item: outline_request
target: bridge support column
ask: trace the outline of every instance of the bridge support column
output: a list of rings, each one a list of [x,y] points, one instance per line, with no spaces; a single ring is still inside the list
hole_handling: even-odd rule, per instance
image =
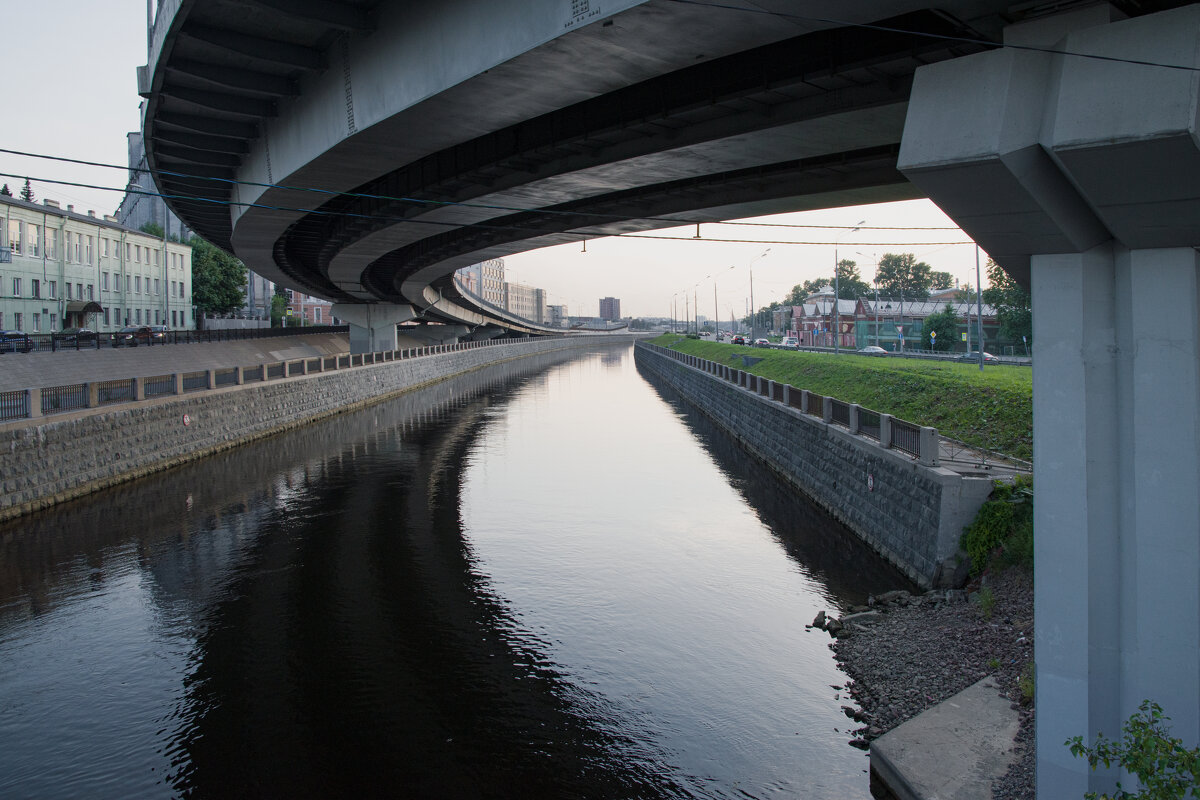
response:
[[[411,306],[405,305],[361,304],[335,304],[331,310],[334,316],[347,322],[350,328],[350,349],[353,354],[383,351],[397,350],[397,334],[396,325],[415,318],[415,313]]]
[[[1157,701],[1171,719],[1172,731],[1190,747],[1200,742],[1200,309],[1200,126],[1196,114],[1200,94],[1193,72],[1132,64],[1129,59],[1200,67],[1200,5],[1118,21],[1103,4],[1006,31],[1006,41],[1113,58],[1109,61],[1004,49],[922,67],[916,74],[898,166],[1032,293],[1034,358],[1035,565],[1038,795],[1045,798],[1078,797],[1087,791],[1112,793],[1120,774],[1115,770],[1093,772],[1062,744],[1073,736],[1115,735],[1143,699]]]

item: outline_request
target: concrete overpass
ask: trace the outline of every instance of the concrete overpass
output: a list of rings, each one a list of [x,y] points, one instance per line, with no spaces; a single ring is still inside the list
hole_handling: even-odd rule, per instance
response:
[[[473,304],[455,290],[451,275],[457,267],[545,245],[693,221],[929,196],[1034,293],[1038,565],[1039,792],[1055,799],[1111,788],[1118,775],[1092,774],[1061,745],[1072,734],[1114,733],[1143,696],[1161,701],[1186,742],[1200,741],[1200,286],[1195,247],[1200,244],[1199,7],[1166,0],[1023,3],[965,0],[937,10],[906,0],[865,0],[845,9],[791,0],[564,0],[405,2],[376,0],[162,0],[152,28],[148,66],[140,74],[148,161],[175,211],[195,230],[283,284],[333,300],[359,333],[356,346],[386,347],[397,322],[418,318],[450,324],[441,333],[539,332]]]

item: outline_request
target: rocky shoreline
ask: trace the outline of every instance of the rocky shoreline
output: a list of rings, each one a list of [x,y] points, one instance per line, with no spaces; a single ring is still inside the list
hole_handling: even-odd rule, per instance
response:
[[[873,739],[991,674],[995,676],[1005,695],[1020,709],[1020,732],[1017,738],[1017,758],[1004,779],[993,788],[993,798],[1007,800],[1034,799],[1034,777],[1032,677],[1034,615],[1032,574],[1026,570],[1015,568],[971,582],[965,590],[933,591],[919,596],[896,590],[872,599],[868,607],[857,607],[839,619],[825,618],[823,611],[813,624],[835,636],[832,646],[838,660],[852,680],[846,687],[858,708],[844,707],[847,715],[861,724],[852,743],[865,749]]]

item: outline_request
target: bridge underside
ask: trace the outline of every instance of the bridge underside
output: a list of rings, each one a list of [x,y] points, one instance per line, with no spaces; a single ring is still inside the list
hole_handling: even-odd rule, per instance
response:
[[[769,213],[929,196],[1009,271],[1032,287],[1034,302],[1039,796],[1057,798],[1113,789],[1118,775],[1091,771],[1061,745],[1068,736],[1113,733],[1144,697],[1161,701],[1188,746],[1200,741],[1200,181],[1200,6],[1171,1],[1021,4],[984,0],[956,1],[953,14],[898,0],[865,0],[839,12],[856,25],[801,16],[793,0],[760,0],[743,8],[678,0],[614,0],[594,14],[588,1],[526,0],[519,19],[494,0],[411,3],[381,0],[179,0],[177,12],[155,23],[150,64],[142,74],[147,154],[157,182],[186,223],[275,281],[335,301],[373,337],[395,337],[396,321],[442,322],[444,330],[409,330],[412,336],[478,337],[547,331],[470,302],[452,283],[453,270],[485,259],[588,237]],[[1036,47],[1099,55],[1108,60],[1050,55]],[[1174,70],[1129,62],[1175,63]]]

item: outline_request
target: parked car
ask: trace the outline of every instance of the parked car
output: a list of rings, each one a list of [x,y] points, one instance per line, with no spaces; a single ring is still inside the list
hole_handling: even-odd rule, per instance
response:
[[[978,363],[980,356],[979,351],[975,351],[961,354],[957,360],[961,362]],[[983,354],[983,359],[985,363],[999,363],[999,358],[985,351]]]
[[[32,341],[28,335],[22,331],[12,330],[0,330],[0,353],[5,352],[23,352],[27,353],[32,351],[33,347]]]
[[[732,339],[731,343],[737,345],[744,345],[747,343],[745,337],[739,335],[735,335]]]
[[[68,328],[63,330],[55,332],[52,336],[59,346],[75,346],[87,344],[94,345],[97,339],[97,331],[87,328]]]
[[[876,356],[885,356],[889,353],[884,348],[874,345],[870,345],[858,350],[856,354]]]
[[[768,339],[764,338],[759,338],[754,341],[754,347],[769,347],[770,343]]]
[[[112,334],[112,347],[129,346],[135,346],[142,344],[162,343],[165,339],[165,326],[127,326]]]
[[[788,336],[783,338],[781,343],[784,347],[788,347],[795,348],[799,346],[799,342],[797,337]]]

